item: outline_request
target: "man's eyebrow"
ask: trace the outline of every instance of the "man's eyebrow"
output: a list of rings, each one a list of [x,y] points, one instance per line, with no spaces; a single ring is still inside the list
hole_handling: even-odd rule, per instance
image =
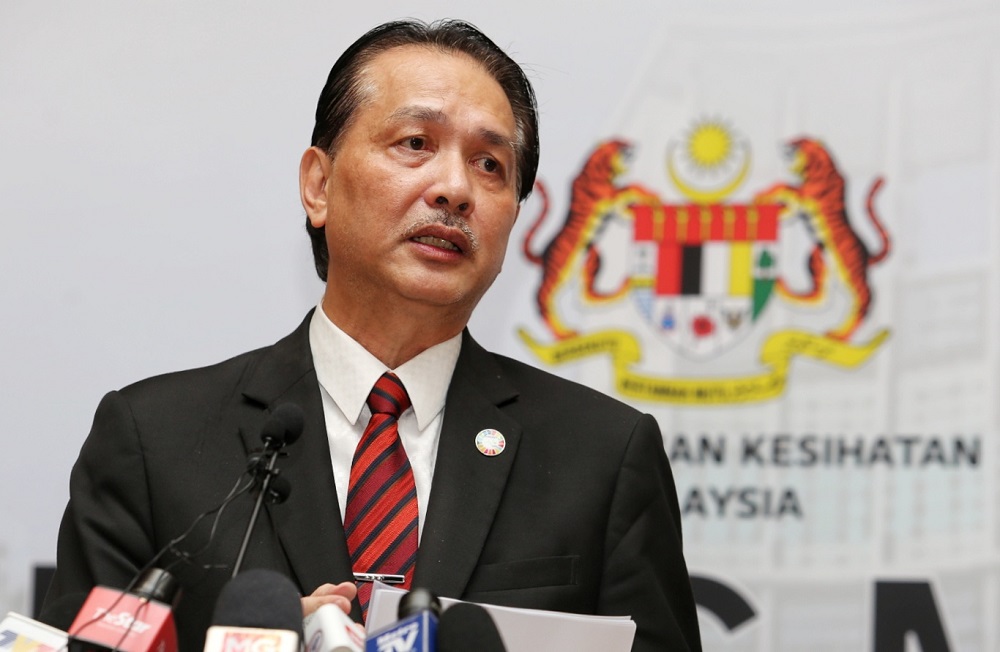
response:
[[[448,121],[447,117],[444,112],[424,106],[414,105],[408,105],[397,109],[388,117],[387,122],[391,122],[403,120],[414,120],[428,122],[433,122],[443,124]]]
[[[515,141],[493,130],[484,128],[479,130],[479,134],[481,138],[490,144],[507,148],[514,152],[517,149]]]
[[[421,122],[431,122],[443,125],[448,123],[448,116],[442,111],[421,105],[408,105],[399,108],[392,112],[386,122],[392,122],[408,120],[413,120]],[[478,132],[479,137],[489,144],[504,147],[516,152],[517,146],[515,141],[494,130],[482,127]]]

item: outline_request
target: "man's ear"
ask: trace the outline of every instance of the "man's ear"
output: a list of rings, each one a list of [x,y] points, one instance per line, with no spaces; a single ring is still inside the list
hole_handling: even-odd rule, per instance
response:
[[[322,150],[314,146],[305,151],[300,162],[299,180],[300,184],[300,195],[303,207],[312,226],[316,228],[321,228],[326,224],[328,204],[326,191],[331,167],[331,158]]]

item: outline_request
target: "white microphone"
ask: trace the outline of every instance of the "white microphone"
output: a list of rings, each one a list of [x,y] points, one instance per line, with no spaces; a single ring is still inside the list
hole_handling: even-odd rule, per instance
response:
[[[365,628],[360,624],[355,622],[337,606],[332,604],[326,604],[321,606],[312,614],[306,617],[304,621],[305,635],[305,652],[364,652],[365,644]]]

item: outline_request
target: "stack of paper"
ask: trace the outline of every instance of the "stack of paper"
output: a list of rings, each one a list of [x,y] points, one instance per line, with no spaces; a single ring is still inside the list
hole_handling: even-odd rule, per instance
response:
[[[496,624],[508,652],[536,652],[540,650],[572,650],[576,652],[630,652],[636,628],[635,623],[627,616],[618,617],[583,615],[549,611],[514,608],[482,604]],[[371,597],[366,629],[371,632],[389,625],[396,621],[398,604],[405,591],[376,582]],[[460,601],[445,598],[440,601],[445,608]]]

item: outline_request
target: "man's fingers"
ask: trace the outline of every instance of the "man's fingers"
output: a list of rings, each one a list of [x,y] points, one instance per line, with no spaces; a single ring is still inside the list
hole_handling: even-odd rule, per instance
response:
[[[304,597],[301,599],[304,617],[312,614],[320,607],[326,604],[334,604],[345,613],[350,614],[351,610],[351,601],[344,597],[339,595],[329,595],[327,596],[314,596]]]
[[[344,582],[337,584],[327,583],[320,586],[315,589],[312,595],[317,597],[331,595],[339,595],[351,600],[357,595],[357,586],[352,582]]]
[[[321,606],[325,604],[333,604],[349,615],[351,611],[351,602],[357,594],[357,589],[353,582],[344,582],[339,584],[326,583],[316,588],[311,595],[302,598],[303,615],[307,616],[313,613]]]

